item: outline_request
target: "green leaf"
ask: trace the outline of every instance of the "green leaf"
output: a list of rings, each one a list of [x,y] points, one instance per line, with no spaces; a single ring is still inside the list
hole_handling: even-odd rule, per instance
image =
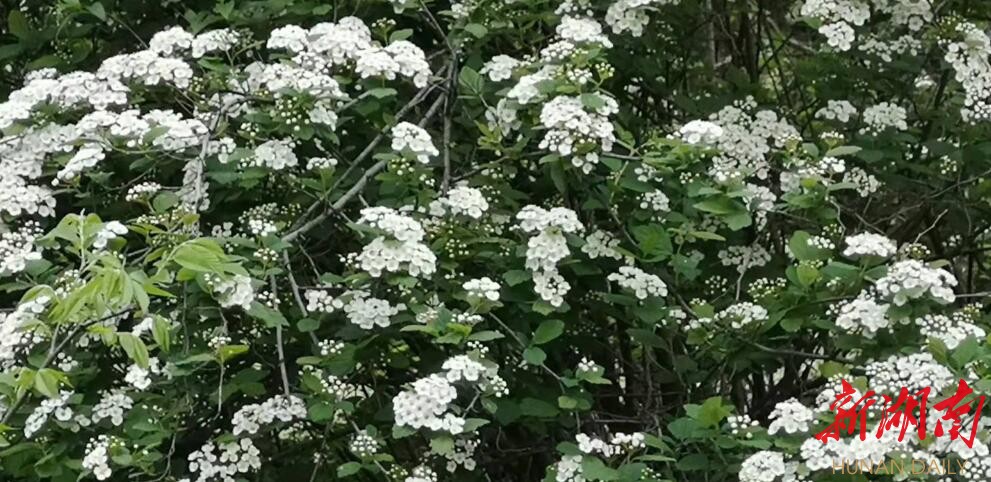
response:
[[[693,207],[701,211],[719,215],[729,214],[739,210],[739,207],[735,205],[734,201],[728,197],[724,196],[718,196],[694,204]]]
[[[670,256],[673,252],[673,247],[668,232],[664,227],[657,224],[638,225],[631,229],[634,238],[638,241],[640,250],[644,253],[645,257],[650,258],[653,262]]]
[[[602,108],[606,106],[606,102],[601,95],[593,93],[584,93],[586,94],[581,94],[580,99],[584,107],[593,110],[597,110]]]
[[[118,333],[118,342],[129,358],[133,360],[139,367],[147,369],[149,365],[149,354],[145,343],[138,337],[130,333]]]
[[[597,457],[587,455],[582,457],[582,474],[587,480],[608,481],[618,480],[619,476],[619,471],[607,466],[602,460]]]
[[[171,345],[171,326],[169,322],[163,318],[155,316],[152,327],[152,335],[155,342],[162,351],[169,352]]]
[[[977,355],[980,349],[980,346],[977,339],[972,336],[967,336],[953,351],[951,356],[956,365],[957,366],[962,367],[974,359]]]
[[[480,95],[484,89],[484,80],[478,72],[470,67],[466,66],[462,68],[462,69],[459,75],[459,84],[461,87],[475,95]]]
[[[59,385],[66,379],[65,375],[58,371],[46,368],[40,370],[35,374],[34,381],[34,388],[42,394],[50,398],[55,398],[59,396]]]
[[[311,332],[316,330],[320,325],[319,321],[311,318],[302,318],[297,323],[297,329],[302,332]]]
[[[453,453],[455,447],[453,438],[447,435],[439,435],[432,438],[430,442],[431,452],[440,455],[447,455]]]
[[[267,327],[272,328],[279,326],[288,326],[288,322],[280,312],[256,301],[252,301],[251,307],[248,311],[248,314],[253,317],[263,321]]]
[[[355,474],[359,472],[362,467],[361,463],[355,462],[348,462],[337,467],[337,472],[336,470],[337,477],[342,478],[348,477]]]
[[[398,93],[396,89],[384,87],[379,88],[371,89],[366,93],[373,97],[380,99],[388,97],[394,96]]]
[[[226,362],[232,359],[248,352],[249,348],[248,345],[238,344],[236,345],[225,345],[220,348],[218,352],[218,355],[221,362]]]
[[[543,364],[547,356],[545,352],[541,349],[537,347],[530,347],[524,350],[523,355],[524,360],[529,364],[539,366]]]
[[[855,146],[838,146],[831,149],[825,153],[825,156],[834,157],[839,157],[848,155],[852,155],[856,154],[862,150],[862,148]]]
[[[559,320],[546,320],[539,325],[533,336],[532,342],[536,345],[547,343],[557,338],[563,333],[565,325],[563,321]]]
[[[9,33],[17,37],[23,41],[27,41],[31,39],[33,32],[26,18],[22,12],[16,9],[14,9],[9,12],[7,19]]]
[[[702,404],[693,418],[698,421],[701,426],[706,427],[715,427],[727,416],[732,412],[731,407],[723,405],[720,397],[711,397]]]
[[[470,23],[465,25],[464,29],[476,37],[480,39],[484,37],[488,33],[488,29],[483,25],[476,23]]]
[[[524,415],[542,418],[549,418],[558,415],[559,411],[557,407],[545,401],[533,398],[524,398],[520,404],[520,412]]]
[[[529,280],[533,277],[530,272],[522,270],[510,270],[503,274],[503,278],[506,282],[508,286],[512,287]]]

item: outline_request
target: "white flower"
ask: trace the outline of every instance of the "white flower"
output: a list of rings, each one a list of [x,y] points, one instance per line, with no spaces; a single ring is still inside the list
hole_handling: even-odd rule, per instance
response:
[[[262,426],[270,424],[276,421],[286,423],[306,418],[307,412],[306,406],[302,399],[293,395],[276,395],[259,404],[251,404],[241,407],[234,415],[232,419],[232,433],[237,436],[243,433],[256,434]]]
[[[678,137],[688,144],[699,145],[714,145],[723,134],[723,128],[712,122],[701,120],[692,120],[681,127],[678,131]]]
[[[887,328],[890,323],[886,313],[890,305],[877,303],[875,299],[869,296],[862,294],[856,298],[839,306],[836,325],[848,332],[863,332],[864,335],[871,336],[881,329]]]
[[[480,278],[474,279],[468,281],[463,284],[463,288],[467,291],[469,295],[481,299],[487,299],[491,301],[498,301],[500,297],[499,292],[500,288],[499,284],[487,277]]]
[[[463,215],[475,219],[480,219],[489,208],[489,204],[480,190],[466,186],[456,186],[451,189],[445,197],[438,199],[440,207],[449,210],[452,214],[459,215]]]
[[[436,156],[440,153],[433,144],[432,140],[427,132],[417,125],[406,122],[400,122],[391,129],[392,143],[392,149],[396,152],[402,154],[406,149],[410,152],[416,160],[423,164],[429,163],[430,157]]]
[[[497,81],[507,80],[511,78],[514,69],[521,65],[520,61],[509,56],[505,55],[497,55],[484,64],[480,72],[482,74],[487,74],[490,80]]]
[[[782,453],[772,451],[762,450],[753,454],[742,463],[738,475],[740,482],[773,482],[776,478],[785,475],[785,465]]]
[[[814,418],[814,412],[794,398],[792,398],[783,402],[779,402],[769,416],[771,422],[768,428],[768,434],[774,434],[782,430],[787,433],[791,434],[808,431],[810,424]]]
[[[943,269],[932,268],[917,260],[911,259],[896,262],[888,268],[887,274],[876,282],[877,292],[883,297],[890,300],[897,306],[903,305],[911,299],[916,299],[927,295],[939,303],[944,304],[952,303],[956,299],[953,289],[957,284],[956,278],[949,272]]]
[[[644,272],[638,268],[631,266],[621,266],[618,273],[612,273],[606,278],[611,281],[615,281],[622,287],[634,292],[637,298],[642,300],[652,296],[657,297],[665,297],[668,293],[667,286],[658,276]]]
[[[863,233],[856,235],[850,236],[845,239],[847,247],[843,252],[843,255],[850,258],[858,258],[864,256],[875,256],[883,258],[888,258],[897,253],[897,246],[895,242],[883,235],[871,233]]]
[[[246,311],[250,309],[255,297],[254,289],[251,278],[243,275],[236,275],[232,278],[227,280],[215,281],[212,286],[215,296],[222,307],[228,307],[239,306]]]

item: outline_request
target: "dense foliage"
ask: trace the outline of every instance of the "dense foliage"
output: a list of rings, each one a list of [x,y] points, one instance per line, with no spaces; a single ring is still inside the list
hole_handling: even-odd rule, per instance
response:
[[[944,480],[989,480],[991,464],[984,422],[972,447],[956,438],[847,437],[824,445],[813,437],[833,420],[830,405],[846,378],[859,392],[931,389],[937,401],[965,382],[982,394],[991,390],[986,299],[991,293],[991,62],[987,7],[971,0],[579,0],[205,1],[67,0],[0,4],[0,251],[0,475],[2,480],[277,481],[740,481],[861,480],[832,471],[834,461],[907,457],[967,460],[967,470]]]

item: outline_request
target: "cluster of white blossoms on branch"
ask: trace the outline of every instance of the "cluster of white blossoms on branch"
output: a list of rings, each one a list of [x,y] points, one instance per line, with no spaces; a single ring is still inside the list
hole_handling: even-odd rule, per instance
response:
[[[854,26],[864,26],[871,16],[871,10],[870,3],[858,0],[806,0],[802,5],[800,11],[802,16],[814,18],[822,23],[818,30],[820,34],[826,37],[828,45],[840,51],[846,51],[850,49],[855,38]]]
[[[957,284],[956,278],[949,272],[941,268],[933,268],[918,260],[910,259],[896,262],[888,267],[886,275],[877,281],[875,287],[880,296],[899,306],[903,305],[910,300],[927,296],[940,303],[945,304],[952,303],[956,298],[953,289]]]
[[[848,100],[831,100],[827,100],[827,105],[821,108],[815,113],[815,117],[819,119],[832,120],[845,124],[850,121],[853,117],[857,115],[857,110]]]
[[[893,256],[897,253],[897,246],[894,241],[883,235],[871,233],[864,233],[855,235],[848,236],[845,240],[846,247],[843,252],[844,256],[850,258],[859,258],[865,256],[874,256],[882,258],[889,258]]]
[[[782,148],[801,138],[797,129],[774,112],[769,110],[757,110],[757,103],[751,96],[725,107],[710,116],[710,121],[718,125],[722,130],[722,135],[715,139],[715,147],[718,151],[713,160],[710,174],[718,183],[744,179],[754,176],[760,179],[766,179],[770,171],[768,156],[773,148]]]
[[[634,37],[642,37],[644,28],[649,22],[648,12],[659,6],[668,5],[679,3],[679,0],[617,0],[610,5],[606,12],[605,21],[616,35],[628,31]]]
[[[442,431],[457,435],[464,431],[466,420],[451,410],[451,405],[459,395],[455,384],[466,382],[483,391],[489,389],[497,396],[502,396],[506,385],[498,375],[496,367],[482,362],[466,355],[458,355],[450,358],[443,363],[443,371],[415,380],[409,389],[401,392],[393,398],[393,408],[397,426],[407,426],[413,428],[428,428],[434,431]]]
[[[526,205],[516,215],[521,230],[532,235],[527,241],[526,268],[532,272],[536,290],[543,300],[554,306],[560,306],[563,302],[563,297],[570,289],[570,284],[558,273],[557,264],[570,254],[565,233],[579,233],[584,229],[575,212],[567,208],[555,207],[549,210],[533,205]]]
[[[251,404],[241,407],[234,415],[232,421],[233,428],[232,433],[237,436],[243,433],[256,434],[260,428],[276,421],[286,423],[306,418],[307,412],[303,400],[293,395],[276,395],[259,404]]]
[[[436,156],[440,153],[433,144],[429,134],[422,128],[414,124],[407,122],[400,122],[391,129],[392,143],[392,149],[398,153],[410,152],[417,161],[423,164],[429,163],[430,157]]]
[[[638,299],[643,300],[649,297],[662,297],[667,296],[668,291],[665,283],[656,275],[647,273],[640,269],[632,266],[620,266],[618,272],[608,275],[607,279],[614,281],[622,287],[633,292]]]
[[[385,272],[394,272],[405,271],[412,276],[431,276],[436,270],[436,256],[424,242],[425,232],[421,224],[410,216],[386,207],[371,207],[362,209],[358,224],[373,228],[382,233],[367,244],[356,258],[359,267],[374,277],[380,277]]]
[[[890,323],[887,313],[890,305],[883,303],[878,303],[875,298],[867,294],[861,293],[857,298],[839,305],[836,309],[836,326],[850,333],[860,332],[867,336],[871,336],[880,330],[888,327]]]
[[[600,455],[607,458],[623,454],[631,454],[646,447],[646,435],[640,432],[628,433],[618,432],[608,439],[603,439],[582,433],[576,434],[575,439],[579,451],[585,455],[565,455],[554,467],[556,482],[585,482],[586,478],[583,471],[583,461],[585,456],[593,456]]]
[[[482,218],[489,209],[489,204],[481,190],[465,185],[459,185],[450,189],[447,194],[432,202],[429,207],[432,215],[439,216],[449,213],[458,216],[465,216],[469,218],[477,220]]]

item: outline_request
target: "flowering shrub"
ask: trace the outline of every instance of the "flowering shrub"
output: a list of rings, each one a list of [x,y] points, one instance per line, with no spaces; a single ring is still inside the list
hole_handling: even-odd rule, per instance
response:
[[[945,396],[963,379],[983,394],[991,389],[985,298],[989,295],[991,43],[980,1],[810,0],[724,4],[678,0],[440,2],[399,0],[367,2],[249,1],[162,3],[142,18],[130,3],[86,0],[10,9],[0,35],[4,84],[0,93],[0,479],[25,481],[138,480],[177,482],[384,480],[407,481],[831,481],[834,460],[943,457],[969,462],[953,480],[991,477],[988,434],[983,423],[972,447],[957,439],[848,438],[824,444],[813,436],[831,422],[830,406],[846,378],[860,392],[930,389]]]

